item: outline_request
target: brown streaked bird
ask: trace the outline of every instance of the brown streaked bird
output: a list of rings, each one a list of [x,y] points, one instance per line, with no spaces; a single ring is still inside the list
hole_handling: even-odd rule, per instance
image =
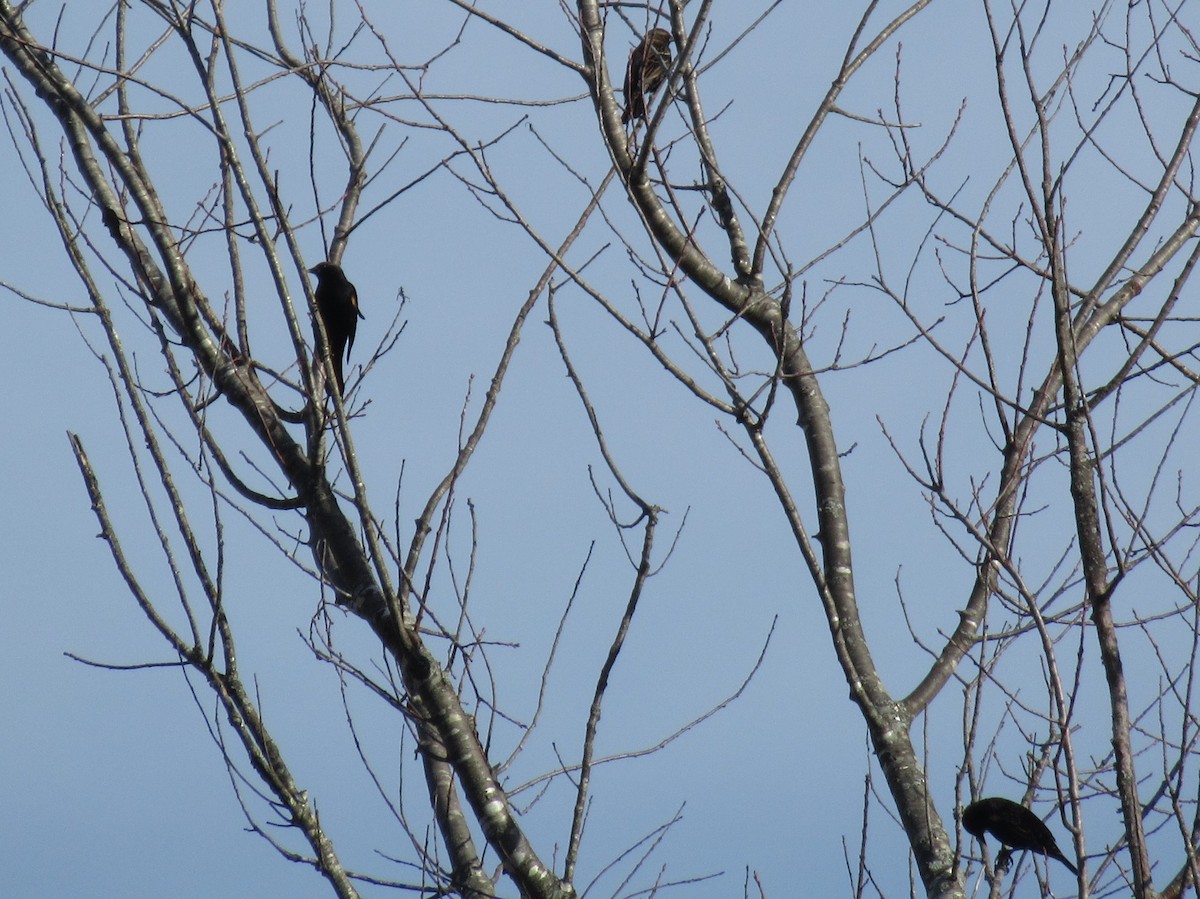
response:
[[[317,310],[323,324],[333,365],[334,378],[339,395],[344,391],[343,359],[348,357],[356,335],[358,318],[365,318],[359,309],[357,291],[338,265],[325,261],[308,270],[316,276],[318,282],[314,292]],[[318,332],[314,326],[314,336]]]
[[[621,123],[646,117],[645,95],[652,94],[663,83],[672,63],[671,34],[664,29],[654,28],[646,34],[630,54],[624,82],[624,94],[625,104]]]
[[[1073,874],[1078,875],[1078,870],[1062,853],[1047,825],[1034,813],[1019,803],[1000,797],[993,797],[979,800],[967,806],[962,815],[963,827],[983,844],[985,833],[989,833],[1002,844],[1003,848],[997,859],[997,869],[1005,868],[1014,850],[1029,850],[1062,862]]]

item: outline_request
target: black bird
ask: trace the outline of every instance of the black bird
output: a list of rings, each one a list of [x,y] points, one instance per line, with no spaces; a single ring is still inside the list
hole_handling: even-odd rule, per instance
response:
[[[357,292],[353,284],[349,282],[339,265],[329,262],[322,262],[308,271],[317,277],[318,282],[314,292],[317,310],[323,324],[333,365],[335,380],[339,395],[344,391],[343,359],[348,357],[355,338],[358,318],[365,318],[359,310]],[[321,345],[318,337],[315,344]],[[314,327],[315,336],[318,330]]]
[[[662,83],[672,64],[671,34],[664,29],[654,28],[646,34],[630,54],[623,89],[625,104],[621,123],[627,123],[634,119],[644,119],[646,115],[645,94],[652,94]]]
[[[1006,868],[1013,850],[1028,850],[1059,860],[1074,874],[1078,875],[1077,868],[1063,855],[1047,825],[1030,810],[1018,803],[1001,797],[980,799],[966,807],[962,815],[963,827],[983,844],[985,833],[989,833],[1002,844],[1003,848],[997,859],[997,868]]]

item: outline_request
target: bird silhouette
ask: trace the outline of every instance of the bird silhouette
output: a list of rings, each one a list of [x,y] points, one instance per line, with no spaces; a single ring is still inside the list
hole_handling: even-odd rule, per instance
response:
[[[365,318],[359,309],[357,291],[338,265],[325,261],[308,270],[318,278],[314,293],[317,309],[328,341],[330,357],[333,363],[334,382],[340,395],[344,389],[343,360],[348,357],[355,338],[358,318]],[[319,336],[316,342],[319,348]],[[314,327],[315,336],[318,330]]]
[[[634,119],[644,119],[646,115],[645,94],[651,94],[660,86],[668,72],[672,63],[671,34],[664,29],[654,28],[645,35],[630,54],[623,89],[625,104],[621,123],[627,123]]]
[[[1078,875],[1078,869],[1063,855],[1047,825],[1035,813],[1018,803],[999,796],[979,800],[967,806],[962,813],[962,826],[983,844],[985,833],[989,833],[1002,844],[1002,850],[997,859],[997,868],[1005,868],[1014,850],[1029,850],[1062,862],[1073,874]]]

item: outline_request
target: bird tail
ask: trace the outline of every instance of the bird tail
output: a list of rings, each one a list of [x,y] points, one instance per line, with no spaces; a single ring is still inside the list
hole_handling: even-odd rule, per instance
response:
[[[1051,857],[1057,859],[1069,869],[1073,875],[1078,876],[1078,870],[1075,865],[1070,862],[1060,851],[1054,851],[1056,852],[1048,853]]]

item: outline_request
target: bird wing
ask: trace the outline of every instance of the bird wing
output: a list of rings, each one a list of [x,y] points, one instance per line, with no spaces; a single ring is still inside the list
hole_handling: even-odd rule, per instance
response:
[[[630,119],[639,117],[638,106],[642,99],[642,69],[646,45],[646,37],[630,53],[627,65],[623,89],[625,105],[622,122],[627,123]]]
[[[358,319],[363,317],[359,309],[357,293],[356,289],[353,285],[348,283],[349,289],[349,301],[353,311],[353,315],[347,315],[348,326],[347,333],[346,358],[348,358],[355,339]]]

